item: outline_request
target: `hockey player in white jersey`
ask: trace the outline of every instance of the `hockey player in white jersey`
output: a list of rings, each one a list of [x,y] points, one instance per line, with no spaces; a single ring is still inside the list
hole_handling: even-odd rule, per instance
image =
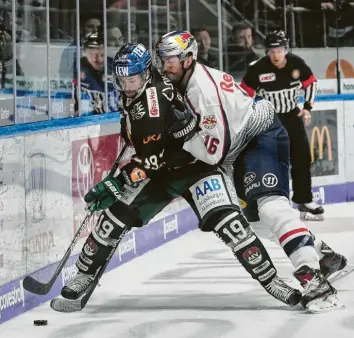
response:
[[[262,227],[274,234],[295,267],[294,275],[304,287],[302,305],[312,312],[323,312],[342,307],[336,296],[336,291],[324,275],[341,269],[347,263],[344,257],[333,252],[326,254],[321,253],[322,242],[314,243],[314,237],[305,224],[300,221],[296,211],[291,208],[289,201],[289,139],[277,116],[271,103],[265,100],[255,101],[236,85],[232,76],[215,69],[209,68],[196,62],[197,56],[197,44],[193,36],[188,31],[168,33],[161,37],[156,46],[157,60],[167,76],[181,92],[188,107],[199,119],[199,131],[182,148],[190,153],[196,158],[209,164],[221,166],[232,175],[232,168],[235,168],[234,178],[238,193],[251,205],[259,218],[248,221],[261,220]],[[227,243],[231,241],[230,235],[226,231],[221,238]]]

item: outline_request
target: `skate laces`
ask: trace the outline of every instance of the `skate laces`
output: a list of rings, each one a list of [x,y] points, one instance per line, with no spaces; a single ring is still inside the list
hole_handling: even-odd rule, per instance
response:
[[[93,279],[93,276],[89,275],[86,275],[82,273],[78,273],[73,280],[69,283],[68,287],[73,290],[76,291],[80,291],[86,289],[91,283]]]
[[[285,301],[287,301],[289,297],[293,292],[293,289],[287,285],[281,280],[277,277],[275,277],[265,288],[269,293],[278,299],[282,299]]]

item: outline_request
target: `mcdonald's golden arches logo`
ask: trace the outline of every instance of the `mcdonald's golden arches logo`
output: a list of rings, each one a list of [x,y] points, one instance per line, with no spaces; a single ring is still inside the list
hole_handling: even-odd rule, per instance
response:
[[[311,163],[315,162],[315,158],[314,154],[315,144],[316,139],[317,139],[318,151],[318,159],[322,161],[324,156],[323,152],[324,144],[324,139],[326,135],[327,147],[327,159],[332,162],[332,149],[331,136],[329,130],[327,126],[317,127],[317,126],[313,128],[311,135],[310,143]]]

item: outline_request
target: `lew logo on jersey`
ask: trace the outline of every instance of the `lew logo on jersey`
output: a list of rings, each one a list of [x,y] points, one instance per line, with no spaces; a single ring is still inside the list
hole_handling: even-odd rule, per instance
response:
[[[259,81],[262,83],[267,82],[271,82],[276,80],[276,76],[275,73],[265,73],[267,74],[263,74],[259,75]]]
[[[157,94],[156,87],[152,87],[146,89],[147,100],[149,113],[149,117],[160,117],[159,110],[159,104]]]

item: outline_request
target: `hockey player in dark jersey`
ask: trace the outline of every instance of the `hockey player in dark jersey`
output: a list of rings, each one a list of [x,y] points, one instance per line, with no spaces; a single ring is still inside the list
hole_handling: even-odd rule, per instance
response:
[[[290,152],[291,172],[293,188],[293,201],[298,204],[301,218],[309,220],[323,220],[323,215],[324,211],[322,207],[313,202],[311,188],[311,174],[310,170],[311,164],[310,148],[305,128],[310,122],[311,116],[310,112],[313,106],[316,93],[317,81],[314,75],[303,59],[289,52],[289,43],[283,31],[274,31],[267,34],[265,42],[267,55],[255,62],[251,63],[241,83],[241,87],[247,91],[251,97],[256,95],[271,101],[274,105],[281,121],[288,133],[290,140]],[[305,92],[305,102],[302,110],[298,107],[298,101],[301,89]]]
[[[102,29],[99,29],[98,32],[90,33],[86,38],[84,42],[84,49],[86,56],[81,58],[81,70],[80,74],[81,88],[82,97],[81,95],[81,106],[82,114],[90,113],[99,114],[118,111],[118,92],[113,85],[112,78],[112,58],[109,57],[105,58],[104,51],[104,38]],[[78,81],[76,73],[74,77],[75,99],[75,111],[78,111],[77,87]],[[107,95],[108,101],[106,106],[105,97],[105,82],[108,81]],[[105,59],[107,63],[107,72],[108,76],[105,80],[104,65]],[[86,102],[89,106],[85,105]]]
[[[89,236],[77,261],[78,273],[72,281],[61,290],[62,297],[70,299],[77,299],[87,291],[99,270],[112,252],[112,248],[130,229],[144,226],[175,198],[182,196],[191,205],[199,220],[199,226],[202,231],[212,232],[223,241],[226,233],[233,241],[225,241],[245,269],[275,298],[289,305],[296,305],[301,300],[301,292],[290,287],[277,276],[275,268],[266,250],[247,222],[237,204],[237,198],[231,179],[218,167],[198,161],[188,152],[182,149],[182,145],[196,133],[198,122],[197,118],[187,110],[180,93],[176,92],[170,81],[151,66],[150,54],[143,45],[126,44],[119,51],[114,60],[114,81],[122,92],[121,103],[123,108],[122,125],[122,134],[126,142],[134,147],[136,153],[128,164],[122,167],[118,176],[110,175],[93,187],[85,196],[85,201],[94,205],[96,210],[103,210],[95,228]]]

